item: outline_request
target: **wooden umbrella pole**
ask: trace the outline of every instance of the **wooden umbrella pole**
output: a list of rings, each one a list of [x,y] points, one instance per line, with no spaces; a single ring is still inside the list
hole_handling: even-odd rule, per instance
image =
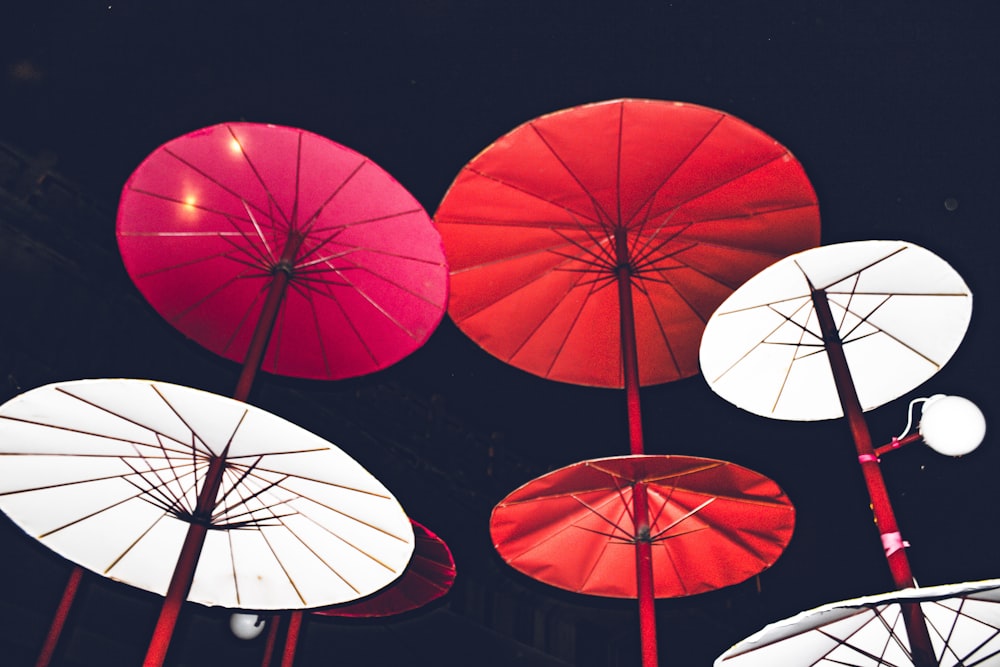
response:
[[[812,299],[821,329],[825,347],[844,414],[847,418],[856,447],[870,499],[875,521],[881,536],[886,557],[897,589],[914,587],[914,580],[888,493],[847,361],[840,336],[825,291],[820,289],[813,289]],[[904,605],[904,622],[915,667],[933,667],[937,664],[926,623],[917,603]]]

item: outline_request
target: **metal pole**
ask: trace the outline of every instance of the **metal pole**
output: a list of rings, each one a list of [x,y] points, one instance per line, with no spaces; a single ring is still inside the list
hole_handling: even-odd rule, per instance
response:
[[[850,371],[825,290],[812,290],[812,299],[822,333],[825,347],[842,407],[854,440],[868,491],[875,520],[881,536],[886,557],[897,589],[914,587],[914,580],[887,490]],[[905,626],[915,667],[933,667],[937,665],[928,630],[918,604],[903,604]]]

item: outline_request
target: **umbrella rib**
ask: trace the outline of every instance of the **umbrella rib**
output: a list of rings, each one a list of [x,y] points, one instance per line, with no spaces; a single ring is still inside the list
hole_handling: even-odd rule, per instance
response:
[[[378,365],[378,361],[374,352],[368,344],[360,330],[347,311],[336,297],[332,294],[313,289],[305,285],[300,285],[295,281],[291,281],[290,285],[295,291],[312,303],[311,299],[306,294],[306,290],[328,297],[339,312],[356,339],[368,355],[373,364]],[[384,312],[350,281],[345,278],[347,286],[353,287],[357,293],[362,295],[367,301],[376,307],[380,312]],[[338,276],[344,277],[340,270],[334,269]],[[327,288],[331,287],[334,283],[327,283]]]
[[[120,413],[116,412],[97,403],[76,395],[70,392],[63,387],[57,386],[55,390],[83,403],[102,411],[123,421],[134,425],[144,429],[155,435],[182,445],[187,445],[151,427],[141,423]],[[59,427],[65,430],[73,430],[63,427]],[[155,386],[151,384],[149,386],[154,388],[155,392]]]
[[[794,349],[792,353],[792,357],[786,368],[780,384],[777,390],[771,410],[775,411],[783,395],[796,361],[799,359],[798,354],[799,350],[805,346],[804,340],[807,332],[810,330],[805,326],[801,326],[799,332],[799,340],[794,344]],[[811,310],[807,315],[807,325],[813,314]],[[791,318],[786,318],[786,321],[792,322]],[[803,308],[801,307],[795,312],[798,312]],[[774,312],[778,312],[773,308]]]
[[[130,479],[128,475],[121,475],[122,479],[141,491],[161,499],[162,504],[156,502],[154,497],[150,501],[168,511],[183,504],[183,493],[177,497],[170,492],[169,481],[162,478],[159,470],[153,468],[149,460],[139,458],[147,463],[147,471],[155,477],[155,483],[148,479],[143,472],[126,459],[121,458],[122,463],[131,469],[139,478],[148,483],[149,488],[145,488]],[[173,475],[173,480],[180,485],[180,477],[171,462],[168,468]]]
[[[423,213],[423,209],[415,208],[379,216],[346,222],[339,221],[333,226],[316,228],[315,223],[308,231],[314,237],[320,234],[325,234],[318,243],[310,247],[308,251],[296,258],[296,269],[322,262],[324,258],[314,259],[309,259],[335,240],[343,233],[349,229],[363,225],[379,223],[416,214]],[[390,253],[380,249],[353,247],[348,246],[352,250],[362,250],[392,256],[396,253]],[[411,259],[415,261],[431,261],[416,257],[411,257],[399,255],[405,259]],[[343,253],[334,253],[332,257],[338,256]]]
[[[4,415],[0,415],[0,419],[68,432],[86,436],[91,436],[122,443],[145,447],[166,452],[186,452],[187,448],[185,444],[166,435],[149,429],[155,436],[164,438],[183,446],[183,449],[168,449],[164,447],[122,437],[107,435],[61,425],[52,424]],[[0,456],[9,456],[30,455],[86,457],[110,457],[119,458],[122,454],[70,453],[0,452]],[[142,426],[134,422],[131,422],[137,425]]]
[[[680,363],[674,350],[662,319],[659,312],[656,308],[648,290],[643,288],[638,291],[644,296],[650,310],[653,314],[658,332],[666,350],[669,355],[674,372],[679,375],[681,372]],[[698,312],[694,309],[692,304],[671,284],[670,285],[674,292],[691,310],[704,323],[705,321]],[[629,284],[633,283],[631,276]]]
[[[942,637],[944,644],[944,650],[955,656],[958,665],[965,667],[973,667],[984,663],[988,660],[1000,654],[1000,647],[978,658],[973,662],[968,662],[969,658],[995,640],[1000,632],[1000,628],[990,624],[963,611],[968,598],[959,598],[958,609],[952,609],[936,600],[934,603],[954,613],[953,621],[946,637]],[[978,644],[970,648],[963,656],[959,656],[951,645],[952,638],[957,629],[958,622],[961,617],[993,629],[993,633]]]
[[[300,509],[297,509],[298,515],[311,522],[338,540],[390,572],[396,572],[396,570],[376,556],[338,534]],[[335,509],[308,497],[303,497],[304,500],[312,502],[383,534],[402,542],[407,541],[403,538]],[[335,574],[343,579],[345,583],[355,590],[358,590],[352,585],[337,571],[335,567],[324,560],[317,554],[318,558]],[[299,539],[293,531],[289,531]]]
[[[226,536],[229,547],[229,557],[231,574],[234,587],[234,590],[237,606],[242,606],[240,588],[235,554],[236,550],[233,541],[233,535],[231,531],[228,531]]]
[[[571,260],[578,261],[603,269],[609,273],[613,273],[613,269],[617,262],[612,247],[611,239],[606,229],[604,239],[598,237],[591,229],[578,222],[578,229],[586,234],[596,251],[569,237],[564,230],[553,227],[549,227],[551,231],[594,259],[587,260],[553,249],[547,249],[548,252],[559,255]]]
[[[235,198],[242,200],[242,195],[224,184],[214,177],[192,163],[174,152],[168,147],[164,147],[163,151],[204,178]],[[186,206],[190,206],[211,212],[217,212],[210,209],[206,209],[195,204],[188,204],[170,197],[150,192],[146,192],[139,190],[134,190],[140,192],[161,198],[168,201],[175,201]],[[240,146],[241,153],[245,156],[242,150],[242,146]]]
[[[251,170],[259,184],[267,195],[270,205],[274,207],[281,216],[284,223],[290,227],[292,223],[291,219],[284,213],[264,179],[254,163],[250,158],[234,131],[231,125],[227,124],[225,126],[230,135],[239,148],[240,154],[247,165]],[[298,140],[301,143],[302,134],[300,130]],[[219,185],[228,191],[220,182]],[[242,197],[233,191],[234,195]]]
[[[664,528],[660,530],[654,535],[652,539],[668,539],[663,537],[671,529],[706,507],[719,498],[712,496],[701,504],[674,520]]]
[[[596,222],[602,225],[606,230],[610,230],[611,226],[601,222],[603,219],[612,220],[612,216],[594,196],[570,167],[569,165],[544,136],[534,122],[529,122],[529,126],[535,134],[546,147],[559,164],[570,177],[572,181],[576,183],[580,191],[591,203],[598,215]],[[618,221],[620,224],[620,217]]]
[[[314,228],[320,216],[333,199],[339,194],[348,183],[354,179],[363,167],[369,163],[368,158],[363,158],[347,176],[333,189],[329,195],[309,217],[303,225],[298,231],[305,235],[310,234]]]
[[[344,279],[346,284],[343,286],[352,288],[389,321],[401,331],[414,340],[418,337],[416,333],[408,329],[394,317],[372,297],[370,296],[354,282],[350,280],[344,271],[348,269],[355,269],[373,276],[426,303],[436,307],[440,305],[435,303],[404,285],[387,277],[373,271],[366,267],[352,263],[349,267],[342,269],[330,268]],[[311,283],[318,283],[330,286],[341,286],[340,283],[320,281],[303,281],[307,286]],[[332,299],[337,299],[331,294],[325,294]],[[317,290],[317,294],[325,295]]]
[[[550,373],[559,360],[574,329],[579,322],[582,315],[583,309],[588,299],[600,289],[599,285],[591,285],[588,291],[588,298],[580,300],[580,304],[569,323],[546,369],[546,377]],[[518,345],[511,358],[517,355],[536,333],[540,330],[543,323],[551,314],[555,309],[555,305],[548,313],[528,334],[524,341]]]
[[[257,305],[265,299],[271,283],[267,284],[262,284],[244,310],[241,316],[238,320],[230,335],[221,349],[223,353],[228,353],[230,349],[234,344],[240,333],[248,323],[252,314],[257,310]]]
[[[163,402],[175,415],[191,433],[194,441],[199,441],[204,443],[210,457],[216,455],[206,441],[198,435],[197,431],[193,427],[180,413],[160,391],[154,384],[150,384],[150,386]],[[223,455],[228,450],[231,443],[236,434],[249,412],[249,408],[244,408],[233,430],[228,439]]]
[[[833,664],[839,664],[845,667],[856,667],[854,663],[842,661],[829,656],[838,648],[844,647],[869,659],[875,661],[877,665],[888,667],[907,667],[904,665],[886,662],[884,658],[849,642],[850,638],[860,630],[856,630],[851,633],[845,638],[839,637],[828,632],[821,628],[817,628],[817,632],[832,640],[836,644],[818,659],[827,661]],[[887,628],[890,635],[894,635],[891,629]],[[904,647],[904,653],[908,654]],[[819,664],[819,660],[818,662],[812,664]]]
[[[353,283],[347,281],[346,274],[342,271],[351,270],[356,270],[373,276],[389,284],[403,292],[436,308],[443,304],[435,302],[404,284],[389,277],[373,271],[368,267],[352,263],[342,269],[330,268],[345,279],[344,283],[328,280],[324,276],[325,272],[305,272],[305,276],[297,273],[296,277],[300,279],[300,284],[307,288],[312,289],[318,294],[334,299],[334,295],[320,291],[314,286],[321,285],[328,287],[355,287]],[[401,324],[396,323],[398,327],[412,337],[417,336],[406,329]],[[427,260],[426,263],[441,267],[440,263]],[[365,295],[367,300],[375,304],[374,300]],[[323,278],[317,280],[317,275]]]
[[[160,515],[147,527],[120,553],[112,560],[104,570],[104,574],[108,575],[112,569],[118,565],[124,557],[130,553],[132,549],[138,545],[156,526],[163,518],[163,515]]]
[[[894,250],[888,254],[872,261],[866,265],[851,272],[839,278],[824,286],[817,288],[824,290],[845,280],[850,277],[855,276],[888,260],[907,249],[907,246],[903,246]],[[796,261],[795,263],[800,269],[804,275],[807,275],[804,269]]]
[[[385,494],[333,482],[317,478],[294,474],[279,470],[258,466],[254,472],[254,477],[267,482],[262,473],[278,475],[285,475],[290,479],[316,483],[325,486],[353,492],[376,498],[389,500],[392,496]]]
[[[551,200],[543,195],[531,191],[523,187],[498,178],[490,174],[465,166],[464,170],[490,181],[555,207],[564,211],[575,219],[579,217],[599,225],[606,230],[606,226],[597,219],[591,217],[582,212],[575,210],[564,204]],[[519,220],[510,222],[510,226],[530,227],[550,227],[556,224],[550,221],[535,221]],[[493,224],[493,221],[483,221],[479,219],[467,221],[461,221],[457,219],[452,223],[463,224]],[[444,221],[446,225],[448,221]]]
[[[38,536],[39,541],[54,534],[67,528],[73,526],[109,510],[141,497],[144,493],[141,492],[136,494],[125,497],[73,520],[46,531]]]
[[[676,204],[671,207],[675,209],[680,208],[692,202],[716,191],[768,166],[773,163],[783,159],[789,154],[785,152],[750,167],[741,173],[737,174],[726,180],[715,183],[710,187],[698,193],[692,195],[688,197],[683,201]],[[666,180],[664,183],[651,194],[650,197],[657,195],[662,188],[666,185]],[[659,215],[662,213],[658,212],[654,215]]]
[[[782,321],[772,329],[759,341],[748,347],[746,351],[716,377],[713,382],[717,382],[723,377],[732,370],[758,348],[768,343],[766,339],[771,336],[787,323],[790,323],[804,331],[808,329],[771,306],[774,303],[780,303],[780,301],[722,313],[721,315],[748,311],[760,308],[767,308],[781,317]],[[807,302],[803,301],[793,314],[800,312]]]
[[[646,209],[651,210],[652,204],[656,197],[674,176],[677,172],[705,142],[711,134],[715,131],[725,118],[725,114],[720,114],[718,118],[706,132],[676,164],[657,186],[650,191],[646,198],[637,209],[637,213],[641,210]],[[679,208],[693,199],[707,193],[702,193],[679,204],[674,207],[675,209]],[[627,226],[631,224],[631,219],[623,224]]]
[[[166,202],[179,205],[186,209],[198,211],[229,218],[230,214],[222,210],[208,207],[202,204],[186,201],[175,196],[130,186],[129,191]],[[211,231],[186,231],[182,232],[172,231],[122,231],[120,235],[139,237],[147,236],[162,237],[192,237],[215,236],[222,233]],[[185,165],[190,167],[209,180],[219,186],[229,194],[243,201],[242,195],[226,187],[210,176],[200,171],[188,162],[181,160]],[[165,152],[176,158],[177,156],[166,149]],[[262,213],[267,213],[255,206]]]
[[[216,498],[215,506],[224,505],[231,493],[241,486],[247,478],[254,470],[263,458],[260,454],[254,461],[244,468],[241,469],[239,474],[227,490]],[[259,490],[256,495],[265,491],[269,487]],[[228,465],[226,469],[230,469]]]
[[[262,245],[264,252],[257,253],[266,261],[268,265],[273,266],[278,259],[272,250],[256,218],[250,209],[247,200],[241,200],[246,211],[256,235]],[[231,217],[227,216],[227,218],[236,229],[235,222]],[[257,251],[256,247],[250,244],[250,247]],[[241,237],[246,238],[245,234],[241,234]],[[238,233],[241,230],[237,229]]]

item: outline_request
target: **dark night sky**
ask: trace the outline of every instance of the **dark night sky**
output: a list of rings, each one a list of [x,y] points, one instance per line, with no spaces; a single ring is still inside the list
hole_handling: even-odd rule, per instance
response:
[[[676,100],[725,110],[765,131],[790,149],[805,167],[820,200],[823,244],[865,239],[902,239],[921,244],[947,260],[962,274],[975,296],[973,323],[963,345],[946,368],[920,389],[869,414],[874,439],[885,442],[904,427],[907,400],[932,393],[957,393],[975,400],[994,424],[999,366],[995,344],[1000,288],[993,252],[997,245],[1000,51],[995,45],[993,3],[792,1],[758,2],[621,2],[431,0],[311,3],[77,2],[8,4],[0,21],[0,139],[29,154],[53,157],[56,170],[113,211],[122,186],[134,167],[157,146],[181,134],[223,121],[242,120],[302,127],[362,152],[391,173],[433,213],[458,170],[494,139],[535,116],[584,103],[624,97]],[[798,531],[787,553],[763,580],[774,616],[752,620],[749,630],[807,607],[891,588],[844,423],[779,424],[743,413],[718,398],[696,377],[643,391],[647,451],[723,458],[757,470],[779,481],[798,508]],[[502,365],[445,322],[426,347],[391,371],[422,392],[443,396],[451,413],[479,430],[502,432],[505,444],[544,470],[591,457],[627,453],[622,393],[550,383]],[[883,465],[918,580],[925,585],[1000,576],[1000,540],[994,533],[1000,496],[992,480],[1000,462],[997,439],[990,432],[981,450],[960,460],[944,459],[918,446],[891,455]],[[714,656],[743,636],[712,637]],[[661,655],[666,665],[672,643],[686,641],[667,630]]]

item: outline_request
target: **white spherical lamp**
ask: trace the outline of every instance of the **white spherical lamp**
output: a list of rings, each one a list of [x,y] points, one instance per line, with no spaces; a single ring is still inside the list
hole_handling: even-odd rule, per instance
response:
[[[976,405],[967,399],[958,396],[936,395],[928,398],[924,404],[918,429],[925,443],[939,453],[950,456],[960,456],[970,453],[978,447],[985,437],[986,425],[984,415]]]
[[[264,628],[265,624],[264,618],[255,613],[233,613],[230,617],[229,625],[232,632],[237,638],[245,640],[251,640],[260,635]]]

